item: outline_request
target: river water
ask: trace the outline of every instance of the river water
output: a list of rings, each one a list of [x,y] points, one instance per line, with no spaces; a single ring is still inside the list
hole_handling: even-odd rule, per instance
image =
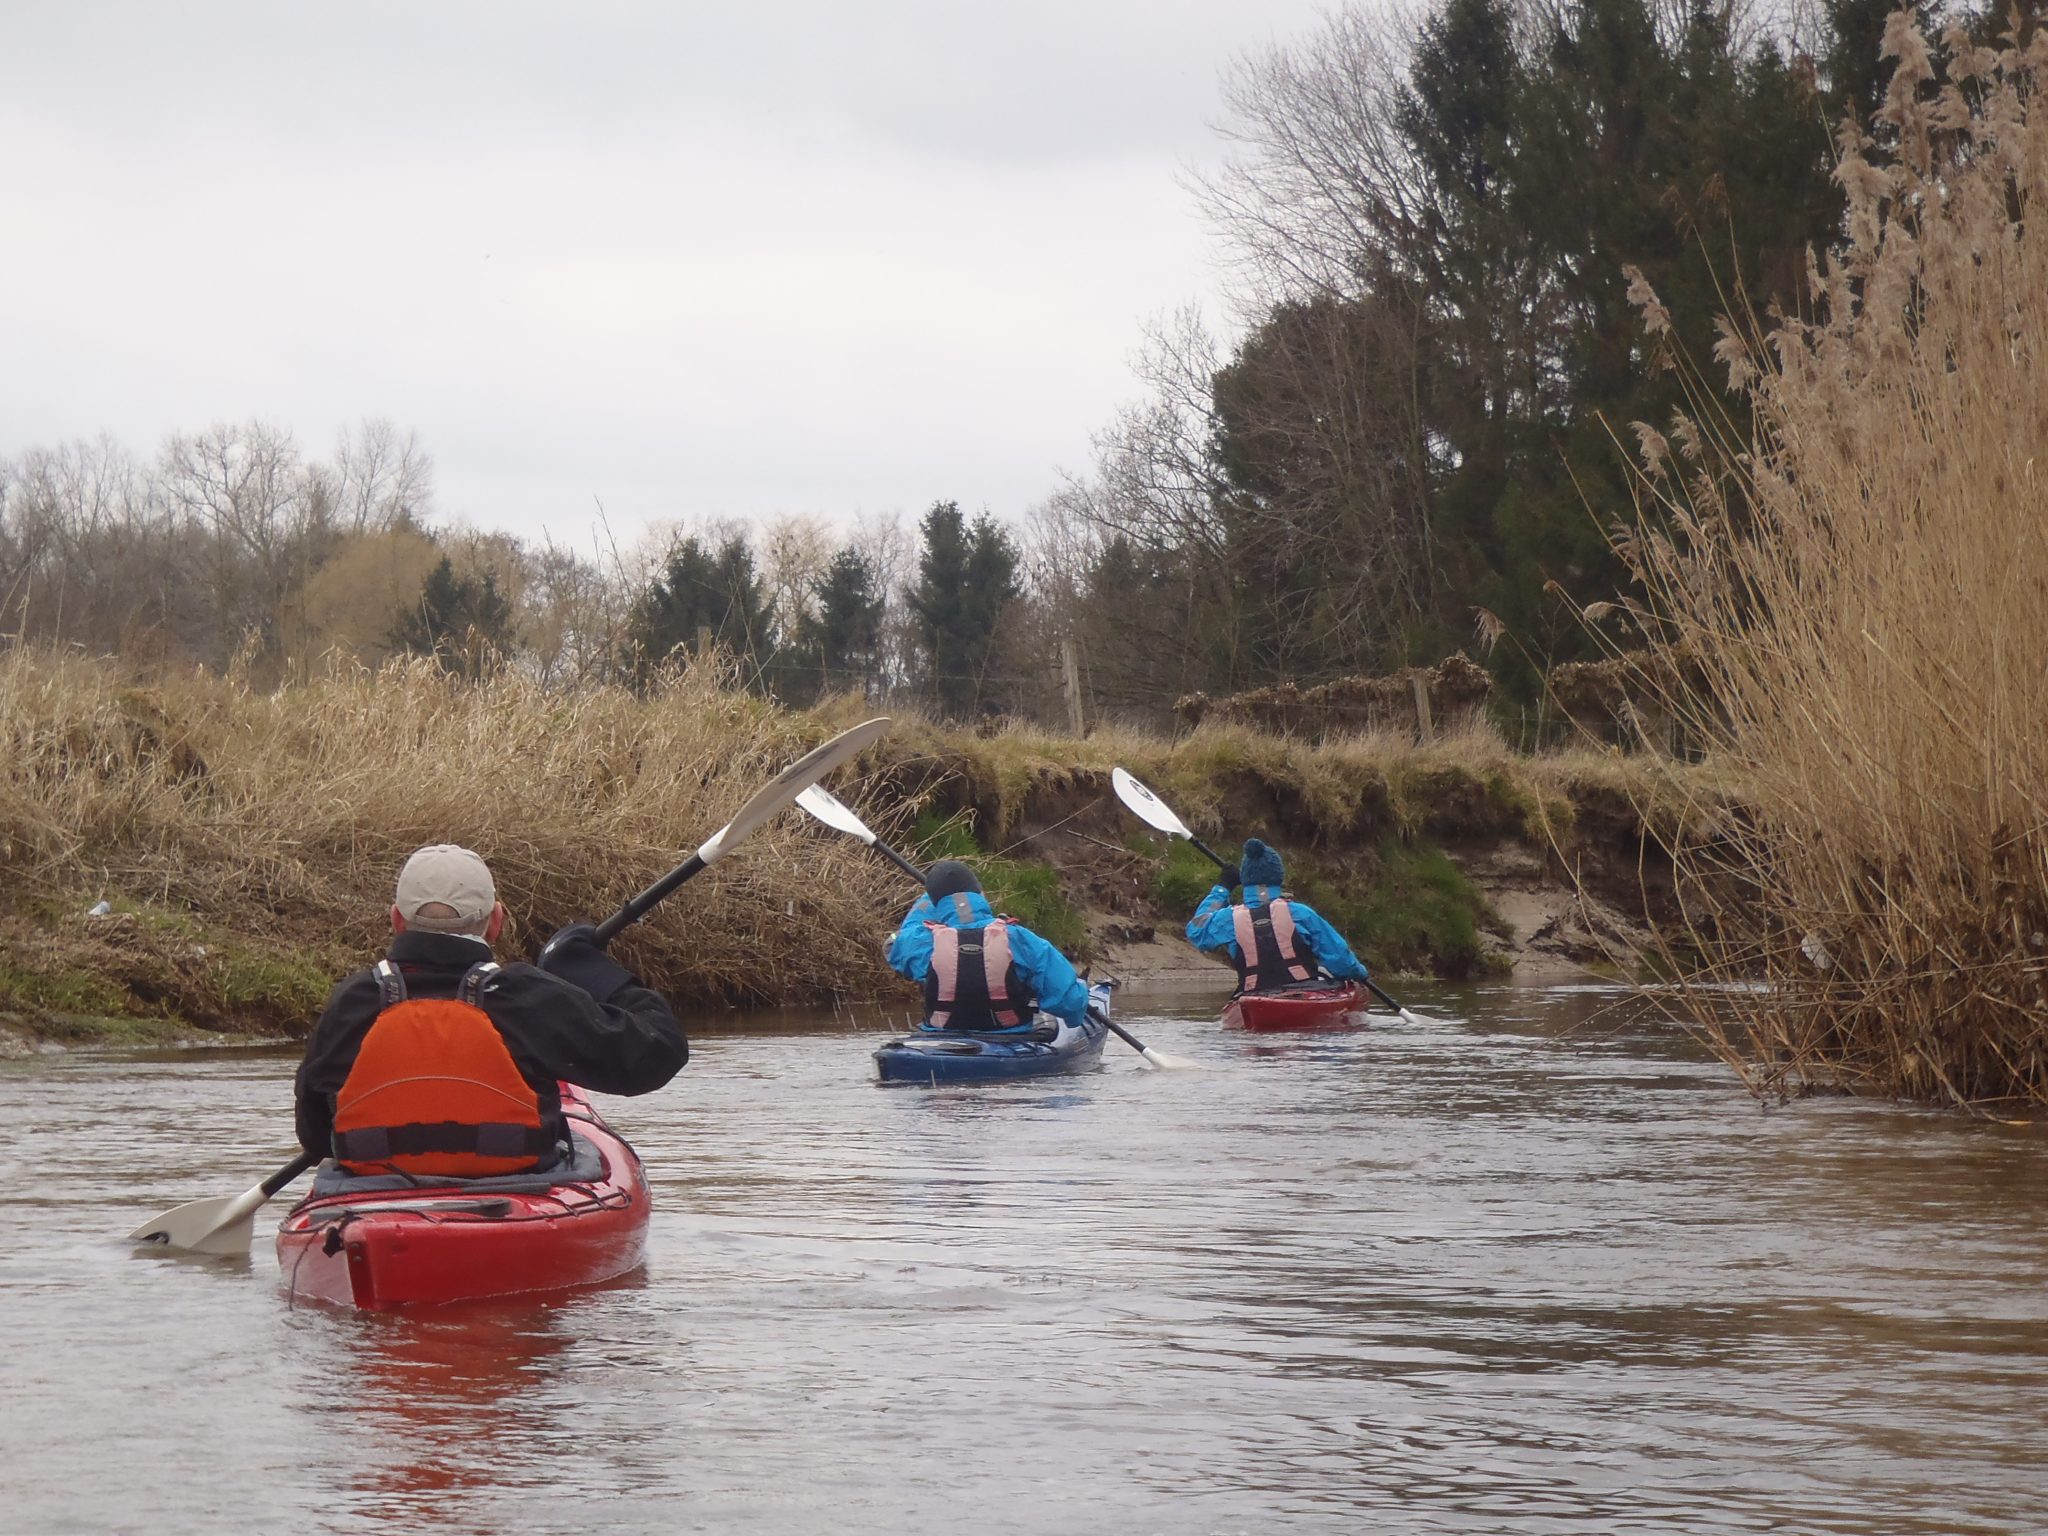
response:
[[[1414,992],[1440,1018],[1332,1036],[1244,1037],[1217,1026],[1218,996],[1121,995],[1121,1018],[1150,1043],[1210,1068],[1158,1074],[1115,1043],[1098,1074],[990,1089],[879,1088],[866,1075],[877,1024],[822,1017],[702,1037],[687,1073],[661,1095],[603,1105],[644,1155],[657,1202],[648,1266],[628,1282],[584,1294],[393,1317],[285,1307],[263,1215],[248,1264],[133,1252],[120,1235],[168,1204],[245,1187],[289,1156],[289,1054],[261,1050],[47,1057],[0,1066],[0,1174],[9,1201],[0,1264],[0,1496],[7,1530],[41,1533],[394,1532],[2004,1532],[2048,1530],[2048,1139],[2039,1132],[1841,1100],[1763,1111],[1688,1041],[1589,988],[1496,987]]]

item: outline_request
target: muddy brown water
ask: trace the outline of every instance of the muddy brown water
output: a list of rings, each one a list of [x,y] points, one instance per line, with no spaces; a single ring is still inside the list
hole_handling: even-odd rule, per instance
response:
[[[645,1272],[599,1291],[403,1317],[288,1309],[277,1290],[267,1211],[248,1264],[132,1252],[119,1235],[167,1204],[247,1186],[288,1156],[290,1054],[261,1051],[50,1057],[0,1066],[0,1174],[9,1198],[0,1262],[0,1490],[8,1530],[43,1533],[386,1532],[2010,1532],[2048,1529],[2048,1138],[2038,1132],[1840,1100],[1764,1112],[1679,1034],[1612,1014],[1612,992],[1502,986],[1413,993],[1440,1021],[1294,1039],[1225,1034],[1214,996],[1125,995],[1122,1017],[1148,1041],[1212,1069],[1158,1075],[1114,1043],[1098,1074],[993,1089],[878,1088],[866,1076],[874,1026],[826,1016],[701,1037],[687,1074],[661,1096],[604,1105],[644,1154],[658,1203]]]

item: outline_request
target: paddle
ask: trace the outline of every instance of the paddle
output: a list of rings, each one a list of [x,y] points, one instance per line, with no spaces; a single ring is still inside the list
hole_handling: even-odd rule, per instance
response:
[[[247,1256],[251,1246],[254,1215],[271,1197],[321,1160],[315,1153],[306,1151],[265,1180],[239,1195],[207,1198],[183,1204],[151,1220],[130,1234],[131,1241],[155,1243],[171,1249],[211,1255]]]
[[[1112,786],[1122,803],[1148,825],[1169,836],[1184,839],[1218,865],[1219,870],[1228,871],[1233,867],[1194,836],[1182,820],[1147,787],[1119,766],[1112,769]],[[1407,1009],[1368,978],[1363,985],[1383,1003],[1397,1012],[1404,1022],[1415,1026],[1425,1021]]]
[[[639,921],[655,905],[795,801],[807,787],[878,739],[890,725],[889,717],[878,717],[847,730],[791,764],[760,790],[725,825],[690,856],[597,927],[598,943],[607,944],[624,928]]]
[[[924,872],[894,848],[880,840],[870,828],[838,798],[818,785],[811,785],[796,798],[798,806],[825,825],[854,837],[864,843],[922,885]]]
[[[849,729],[796,760],[752,796],[732,818],[690,856],[596,927],[601,947],[687,881],[713,863],[795,801],[803,790],[880,738],[891,722],[880,716]],[[130,1234],[129,1239],[202,1254],[246,1255],[251,1247],[254,1213],[271,1198],[321,1159],[314,1153],[303,1153],[271,1176],[240,1195],[190,1201],[147,1222]]]
[[[852,810],[822,787],[813,785],[797,797],[797,804],[823,824],[858,839],[889,860],[922,886],[925,874],[913,863],[878,838]],[[1140,1053],[1147,1062],[1161,1070],[1200,1068],[1200,1064],[1151,1049],[1124,1027],[1105,1017],[1104,1021],[1111,1032]]]

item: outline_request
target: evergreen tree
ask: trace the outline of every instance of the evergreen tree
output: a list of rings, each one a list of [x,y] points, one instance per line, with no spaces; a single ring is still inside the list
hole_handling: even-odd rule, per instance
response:
[[[930,695],[941,713],[957,720],[983,711],[991,694],[988,672],[998,622],[1006,605],[1021,593],[1018,552],[1006,532],[984,513],[968,525],[955,502],[936,502],[919,525],[923,541],[917,580],[907,596],[927,671]]]
[[[449,558],[443,556],[427,575],[417,601],[402,611],[388,638],[393,647],[416,654],[434,656],[446,670],[474,679],[485,675],[511,647],[511,603],[497,588],[493,574],[456,574]]]
[[[628,633],[639,655],[642,675],[679,651],[694,650],[701,630],[708,630],[713,644],[750,664],[749,677],[757,686],[775,651],[773,608],[744,537],[731,535],[712,551],[694,534],[672,548],[661,572],[636,601]]]
[[[816,676],[818,693],[850,688],[865,692],[877,682],[881,659],[881,629],[886,603],[871,563],[853,546],[841,548],[812,590],[817,604],[815,615],[807,615],[799,627],[794,669]]]

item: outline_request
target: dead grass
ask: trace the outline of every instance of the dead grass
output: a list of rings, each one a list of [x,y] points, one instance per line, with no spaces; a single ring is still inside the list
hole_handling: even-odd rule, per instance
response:
[[[186,914],[258,942],[362,959],[381,941],[394,873],[412,847],[438,840],[468,843],[489,859],[518,929],[508,948],[529,953],[556,923],[605,916],[714,830],[782,764],[828,734],[827,722],[772,710],[702,670],[680,672],[652,699],[610,689],[556,696],[513,677],[465,685],[422,663],[344,670],[308,686],[267,694],[198,673],[138,688],[114,665],[16,650],[0,653],[0,876],[12,904],[70,916],[101,897],[158,914]],[[876,914],[896,899],[889,872],[856,844],[785,816],[682,890],[618,943],[627,960],[686,1002],[871,995],[882,982]]]
[[[789,758],[868,712],[856,699],[789,714],[733,688],[711,667],[680,671],[649,697],[606,688],[558,694],[511,676],[465,683],[424,664],[349,669],[272,693],[197,672],[142,683],[116,663],[17,649],[0,652],[0,931],[14,969],[0,971],[0,1012],[171,1017],[214,1028],[292,1034],[307,1027],[328,979],[379,951],[396,868],[416,845],[448,839],[475,847],[490,861],[516,925],[505,950],[529,954],[557,923],[604,916],[677,862]],[[1507,837],[1545,843],[1612,779],[1628,803],[1656,803],[1669,765],[1603,751],[1521,759],[1481,724],[1419,750],[1399,735],[1352,735],[1315,744],[1242,726],[1205,726],[1181,742],[1112,727],[1081,742],[1026,728],[961,733],[900,710],[892,734],[833,784],[883,836],[906,847],[920,815],[969,810],[982,848],[1030,860],[1066,857],[1035,837],[1051,823],[1092,816],[1097,846],[1125,852],[1108,770],[1120,762],[1149,780],[1210,840],[1261,833],[1338,849]],[[681,1004],[824,1001],[897,987],[881,962],[882,941],[908,895],[900,875],[858,845],[792,814],[779,819],[620,938],[620,953]],[[98,899],[114,903],[113,919],[84,917]]]
[[[1759,437],[1744,441],[1695,379],[1696,410],[1664,432],[1639,426],[1654,517],[1630,544],[1652,598],[1638,618],[1654,641],[1700,667],[1705,686],[1671,701],[1740,782],[1752,815],[1733,829],[1710,870],[1732,896],[1694,911],[1701,932],[1714,935],[1737,904],[1769,919],[1761,944],[1713,946],[1717,978],[1769,984],[1692,1001],[1759,1092],[1848,1089],[1971,1105],[2040,1104],[2048,1093],[2048,460],[2048,243],[2037,217],[2048,204],[2048,30],[1994,53],[1949,32],[1943,70],[1904,11],[1885,36],[1898,69],[1879,121],[1893,148],[1847,133],[1838,177],[1848,196],[1848,248],[1813,271],[1813,317],[1785,321],[1766,338],[1729,333],[1718,354],[1758,407]]]

